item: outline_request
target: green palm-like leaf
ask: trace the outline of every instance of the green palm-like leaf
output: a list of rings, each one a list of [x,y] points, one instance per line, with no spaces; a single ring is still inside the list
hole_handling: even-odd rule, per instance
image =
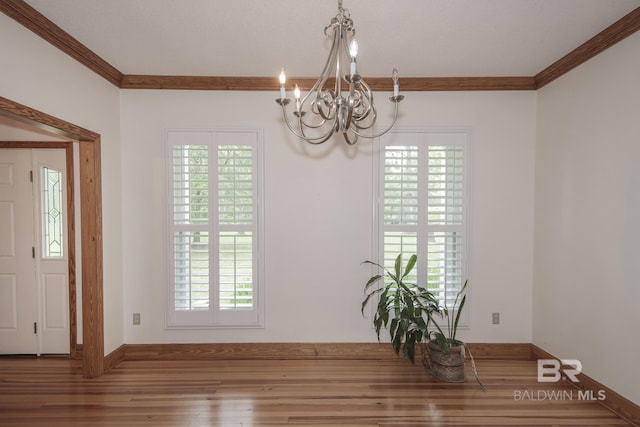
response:
[[[392,319],[389,329],[390,334],[392,337],[396,335],[398,327],[399,321],[398,323],[398,318],[393,318],[395,319]]]
[[[403,334],[401,332],[400,327],[399,327],[395,335],[391,337],[394,350],[396,354],[400,354],[399,353],[401,347]]]
[[[369,260],[366,260],[361,263],[362,264],[371,264],[378,267],[383,270],[384,270],[384,267],[379,264]]]
[[[380,317],[376,316],[374,319],[374,325],[378,339],[379,342],[380,340],[380,332],[382,324],[382,320]]]
[[[413,363],[415,362],[415,351],[416,337],[415,335],[411,333],[407,335],[405,344],[403,348],[403,355],[407,358]]]
[[[383,277],[380,275],[374,275],[369,279],[365,285],[364,290],[367,291],[371,285],[375,283]]]
[[[401,270],[402,258],[402,254],[399,254],[396,259],[394,269],[396,278],[400,278]],[[395,279],[396,282],[400,280],[396,279]]]
[[[373,291],[366,295],[365,299],[362,303],[361,311],[364,316],[364,309],[365,307],[368,303],[371,297],[383,291],[383,288],[381,288]]]
[[[403,278],[410,274],[416,264],[417,260],[417,255],[413,254],[410,258],[405,269],[405,271],[402,277]]]
[[[466,300],[466,295],[464,295],[457,310],[451,334],[451,342],[455,341],[456,337],[456,334],[463,307]]]

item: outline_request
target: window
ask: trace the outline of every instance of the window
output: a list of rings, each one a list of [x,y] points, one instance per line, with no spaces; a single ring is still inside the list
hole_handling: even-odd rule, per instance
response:
[[[396,256],[403,252],[405,261],[415,252],[418,256],[416,275],[413,279],[424,285],[437,295],[442,304],[451,305],[467,277],[468,243],[467,185],[469,132],[465,131],[438,131],[410,132],[396,131],[385,135],[380,139],[379,162],[379,204],[378,208],[379,256],[385,268],[392,270]]]
[[[172,327],[260,326],[262,317],[260,260],[262,223],[261,214],[261,133],[257,131],[195,130],[171,130],[167,132],[169,186],[168,197],[169,207],[169,266],[168,307],[167,325]]]
[[[63,176],[61,171],[58,171],[45,166],[41,170],[42,183],[41,187],[42,231],[42,257],[46,259],[61,259],[64,257],[63,212]]]

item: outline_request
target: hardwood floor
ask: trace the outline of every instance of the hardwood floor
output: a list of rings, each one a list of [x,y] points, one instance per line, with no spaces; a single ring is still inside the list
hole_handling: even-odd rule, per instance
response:
[[[107,374],[96,379],[84,379],[80,362],[63,359],[18,359],[0,358],[0,426],[92,427],[97,426],[152,426],[156,427],[233,426],[443,426],[460,425],[493,426],[601,426],[630,425],[597,402],[579,399],[578,390],[568,383],[537,383],[537,362],[525,360],[479,360],[478,370],[488,391],[483,391],[472,379],[462,384],[443,383],[427,375],[419,364],[415,366],[404,360],[226,360],[124,361]]]

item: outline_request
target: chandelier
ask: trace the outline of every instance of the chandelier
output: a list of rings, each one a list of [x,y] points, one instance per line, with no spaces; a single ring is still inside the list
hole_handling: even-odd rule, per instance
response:
[[[358,137],[375,138],[388,132],[395,124],[398,114],[398,103],[404,99],[404,95],[399,95],[398,72],[394,67],[392,74],[393,86],[393,95],[389,99],[394,105],[394,114],[392,123],[388,128],[376,134],[372,134],[370,130],[376,123],[377,113],[374,103],[372,90],[362,77],[357,73],[356,60],[358,49],[358,43],[355,38],[355,29],[349,11],[342,7],[342,0],[338,0],[338,13],[324,29],[325,36],[334,37],[329,55],[320,76],[308,93],[302,98],[297,84],[294,91],[295,107],[291,115],[287,114],[287,107],[291,100],[287,98],[285,86],[286,76],[283,68],[280,74],[280,97],[275,101],[282,106],[284,119],[289,130],[299,138],[311,144],[321,144],[328,140],[335,132],[341,132],[348,145],[356,144]]]

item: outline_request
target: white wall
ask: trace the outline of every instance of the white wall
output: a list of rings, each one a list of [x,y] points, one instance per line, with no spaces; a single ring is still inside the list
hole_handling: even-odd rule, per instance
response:
[[[105,353],[111,352],[123,343],[121,232],[122,227],[119,116],[119,90],[115,87],[5,15],[0,13],[0,57],[2,61],[0,68],[0,94],[7,98],[101,134],[102,141],[104,261]]]
[[[319,147],[303,145],[290,134],[282,122],[280,107],[273,100],[278,96],[275,84],[273,92],[216,92],[123,90],[121,97],[123,205],[125,209],[123,230],[125,343],[218,342],[375,342],[375,333],[360,313],[363,286],[371,271],[359,262],[372,257],[372,203],[373,177],[371,143],[364,141],[352,151],[339,138]],[[165,260],[165,184],[163,131],[175,127],[256,127],[264,129],[265,154],[266,321],[264,329],[192,331],[164,330]],[[472,130],[472,224],[470,329],[463,332],[462,339],[478,342],[530,342],[533,251],[535,92],[407,93],[398,127],[464,127]],[[493,311],[502,312],[502,325],[490,325]],[[141,313],[142,325],[132,326],[133,312]],[[377,95],[379,107],[387,105],[385,94]],[[381,123],[388,123],[388,111],[380,114]]]
[[[640,346],[637,329],[640,324],[640,299],[638,249],[640,237],[640,95],[640,32],[596,57],[539,91],[536,160],[536,190],[533,342],[558,357],[580,359],[587,374],[640,404],[640,371],[636,368]]]

